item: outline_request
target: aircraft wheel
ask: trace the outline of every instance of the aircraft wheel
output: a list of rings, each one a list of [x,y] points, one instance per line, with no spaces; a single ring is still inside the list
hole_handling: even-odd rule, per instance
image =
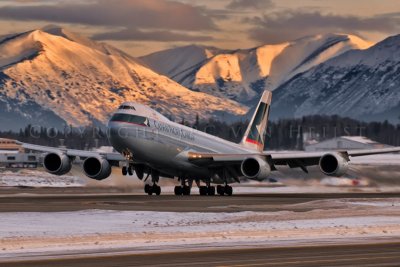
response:
[[[225,187],[221,186],[223,185],[218,185],[217,188],[217,193],[222,196],[225,194]]]
[[[183,185],[182,190],[183,195],[190,195],[191,191],[191,190],[190,186],[184,186]]]
[[[151,192],[152,192],[152,187],[148,184],[147,183],[144,187],[144,189],[145,193],[146,193],[150,195],[152,195],[148,193]]]
[[[200,186],[199,189],[199,194],[203,196],[207,195],[207,187],[205,186]]]
[[[207,188],[207,192],[209,196],[214,196],[215,194],[215,187],[214,186],[210,186]]]
[[[153,185],[152,190],[156,195],[160,195],[161,193],[161,187],[157,185]]]
[[[122,168],[122,175],[125,176],[126,176],[128,171],[127,172],[127,168],[128,167],[124,166]]]
[[[175,186],[174,191],[175,195],[182,195],[182,187],[180,186]]]
[[[233,194],[233,190],[231,186],[227,185],[226,185],[224,189],[226,195],[231,196]]]
[[[133,174],[133,168],[132,167],[128,167],[127,170],[127,174],[128,172],[129,176],[132,176]]]

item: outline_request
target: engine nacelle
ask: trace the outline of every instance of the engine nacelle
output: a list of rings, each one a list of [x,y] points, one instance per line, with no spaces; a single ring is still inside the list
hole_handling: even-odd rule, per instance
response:
[[[334,176],[339,177],[343,175],[347,172],[349,166],[348,160],[339,154],[337,153],[330,153],[323,155],[320,159],[319,164],[321,171],[325,174],[329,176]]]
[[[91,157],[86,159],[83,163],[83,170],[86,176],[92,179],[98,180],[102,180],[108,178],[111,174],[111,166],[109,162],[105,159],[100,157],[99,158],[95,157]]]
[[[70,158],[67,155],[63,154],[52,153],[48,153],[44,158],[43,161],[43,165],[46,171],[52,174],[57,175],[62,175],[66,174],[70,171],[72,167],[72,163]]]
[[[271,171],[271,168],[269,164],[264,160],[260,158],[256,157],[252,158],[248,158],[243,161],[241,165],[241,171],[244,176],[249,179],[259,180],[260,181],[266,179],[269,175]]]

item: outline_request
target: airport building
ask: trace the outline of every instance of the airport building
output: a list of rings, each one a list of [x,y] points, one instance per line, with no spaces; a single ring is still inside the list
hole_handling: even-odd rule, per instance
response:
[[[383,144],[377,142],[362,136],[342,136],[338,137],[319,142],[310,142],[304,147],[306,151],[321,151],[338,150],[343,149],[347,150],[356,149],[377,149],[391,147],[391,146]]]
[[[26,153],[24,149],[16,141],[16,140],[0,138],[0,167],[5,168],[37,168],[39,161],[39,154],[31,153]]]

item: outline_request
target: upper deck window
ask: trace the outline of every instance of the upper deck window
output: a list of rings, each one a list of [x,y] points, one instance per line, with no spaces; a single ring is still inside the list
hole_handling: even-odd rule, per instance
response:
[[[137,110],[133,107],[135,106],[122,105],[118,108],[124,110]]]
[[[111,119],[111,121],[120,122],[125,122],[140,125],[145,126],[149,126],[149,123],[148,118],[140,116],[128,114],[124,114],[118,113],[116,115],[115,113]]]

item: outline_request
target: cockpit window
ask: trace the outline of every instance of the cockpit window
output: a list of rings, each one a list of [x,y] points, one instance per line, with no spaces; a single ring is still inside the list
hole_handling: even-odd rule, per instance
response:
[[[124,110],[137,110],[133,107],[135,106],[122,105],[118,108]]]
[[[111,121],[131,123],[144,126],[150,126],[148,118],[140,116],[128,114],[124,114],[118,113],[116,115],[115,113],[111,119]]]

